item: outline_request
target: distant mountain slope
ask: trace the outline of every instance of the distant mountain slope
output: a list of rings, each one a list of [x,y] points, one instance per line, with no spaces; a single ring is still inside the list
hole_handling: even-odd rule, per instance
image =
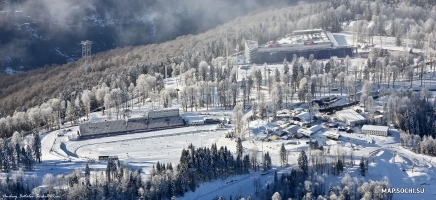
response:
[[[158,44],[154,44],[132,47],[117,48],[109,51],[93,54],[91,60],[93,71],[84,75],[84,70],[80,66],[80,62],[71,62],[61,66],[53,67],[46,67],[26,72],[10,75],[0,73],[0,113],[12,115],[15,110],[22,110],[40,104],[45,100],[56,97],[61,93],[70,93],[80,88],[87,88],[104,83],[111,85],[111,80],[123,77],[128,79],[127,86],[131,82],[135,83],[139,74],[152,71],[164,74],[164,66],[170,66],[184,62],[191,66],[197,66],[201,59],[210,63],[212,58],[225,55],[225,30],[232,27],[233,31],[229,36],[230,46],[235,47],[237,43],[242,50],[244,38],[257,38],[261,41],[268,40],[269,36],[278,37],[295,29],[293,25],[280,30],[273,27],[284,26],[289,22],[310,14],[303,6],[308,8],[313,6],[317,10],[324,10],[317,4],[294,6],[277,9],[271,9],[261,12],[254,12],[200,34],[180,36],[173,40]],[[265,21],[275,19],[277,23],[270,23],[271,27],[264,26]],[[168,67],[168,75],[172,75],[172,67]],[[281,31],[274,34],[272,30]],[[235,50],[229,47],[230,53]],[[265,29],[271,30],[269,35]],[[184,61],[184,57],[189,59]]]
[[[186,0],[182,1],[172,0],[159,1],[155,0],[129,1],[107,0],[0,0],[0,51],[0,72],[10,67],[14,70],[24,71],[43,67],[44,65],[61,64],[74,61],[81,57],[81,48],[80,41],[85,40],[91,40],[95,43],[92,47],[92,54],[120,47],[133,46],[163,42],[183,35],[199,33],[252,11],[267,6],[276,6],[290,4],[296,2],[295,0],[274,0],[270,1],[254,0],[240,0],[236,1],[228,0],[215,1],[211,0]]]

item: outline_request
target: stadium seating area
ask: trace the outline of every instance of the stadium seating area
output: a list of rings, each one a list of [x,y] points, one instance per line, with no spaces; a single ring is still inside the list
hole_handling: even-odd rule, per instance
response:
[[[85,123],[79,125],[80,133],[79,139],[87,139],[107,136],[114,135],[125,134],[137,132],[144,132],[163,129],[179,127],[186,124],[181,117],[168,117],[166,118],[151,119],[147,120],[146,118],[138,118],[131,120],[119,120],[102,122],[94,123]]]

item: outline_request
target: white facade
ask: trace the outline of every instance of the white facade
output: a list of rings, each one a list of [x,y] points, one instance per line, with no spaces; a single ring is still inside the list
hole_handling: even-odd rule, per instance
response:
[[[387,126],[382,126],[368,125],[364,125],[361,130],[361,133],[364,134],[374,135],[381,136],[387,136],[388,134],[389,127]]]
[[[258,53],[258,43],[256,41],[246,40],[245,43],[245,59],[246,63],[252,63],[254,58],[256,58]]]
[[[338,119],[344,122],[349,126],[361,125],[367,122],[367,120],[361,115],[355,111],[351,109],[346,109],[348,110],[337,111],[335,114]]]
[[[152,119],[159,118],[171,117],[175,117],[179,116],[179,109],[177,108],[174,108],[170,109],[154,110],[150,110],[148,116],[148,117]]]

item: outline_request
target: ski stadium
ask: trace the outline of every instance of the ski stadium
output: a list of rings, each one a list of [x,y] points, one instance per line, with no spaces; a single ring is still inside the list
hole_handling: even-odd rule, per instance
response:
[[[79,131],[77,139],[91,139],[109,136],[128,134],[141,132],[145,132],[168,129],[182,127],[186,126],[188,124],[179,115],[179,109],[164,109],[162,110],[153,110],[148,112],[144,117],[136,118],[132,118],[125,120],[118,120],[101,122],[87,123],[83,123],[79,125]]]

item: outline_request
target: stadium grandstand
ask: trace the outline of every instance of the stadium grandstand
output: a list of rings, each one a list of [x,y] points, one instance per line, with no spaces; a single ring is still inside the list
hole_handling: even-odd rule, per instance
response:
[[[130,118],[126,120],[118,120],[101,122],[91,123],[85,123],[79,124],[79,132],[78,139],[90,139],[104,137],[109,136],[151,131],[174,128],[186,126],[187,124],[179,115],[179,109],[164,109],[162,110],[154,110],[149,112],[146,117],[134,118]]]
[[[253,41],[246,41],[245,48],[246,63],[254,63],[258,64],[283,62],[285,58],[289,61],[293,59],[294,53],[298,57],[303,57],[308,58],[312,53],[315,59],[328,59],[333,56],[341,57],[352,56],[352,47],[339,45],[335,38],[329,31],[325,31],[321,29],[314,29],[312,30],[301,30],[293,31],[293,33],[283,38],[280,38],[275,41],[271,41],[263,45],[257,45],[257,42]]]

